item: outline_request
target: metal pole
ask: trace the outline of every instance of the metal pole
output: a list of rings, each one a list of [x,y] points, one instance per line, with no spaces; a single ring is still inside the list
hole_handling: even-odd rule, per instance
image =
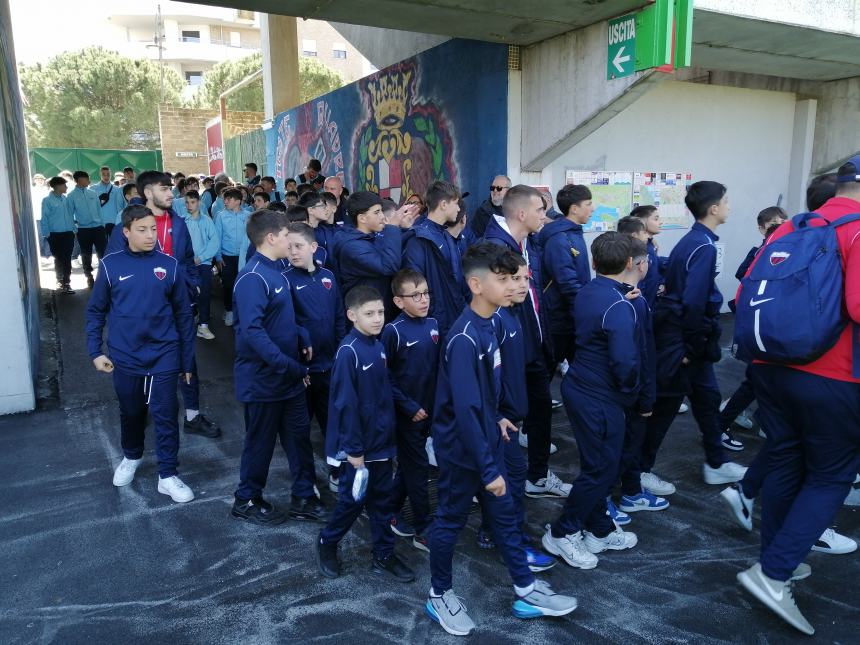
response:
[[[156,38],[156,42],[158,46],[160,73],[160,102],[164,103],[164,76],[163,53],[163,27],[160,3],[157,7],[157,22],[156,27],[157,31]]]

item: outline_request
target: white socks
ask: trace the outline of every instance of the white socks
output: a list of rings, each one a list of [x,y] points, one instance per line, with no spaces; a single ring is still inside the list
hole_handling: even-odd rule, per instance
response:
[[[186,420],[189,422],[193,421],[198,415],[199,414],[199,410],[194,410],[186,409]]]

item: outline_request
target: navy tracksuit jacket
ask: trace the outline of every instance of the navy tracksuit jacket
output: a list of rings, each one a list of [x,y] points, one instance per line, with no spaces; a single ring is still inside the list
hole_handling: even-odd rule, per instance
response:
[[[456,240],[450,235],[444,227],[428,219],[422,224],[413,228],[412,233],[404,242],[403,257],[403,266],[417,271],[425,277],[431,294],[429,315],[437,319],[439,332],[444,340],[452,323],[460,314],[467,301],[466,294],[466,285],[463,275],[460,255]]]
[[[660,257],[654,244],[652,239],[649,239],[647,243],[649,266],[648,272],[638,286],[642,292],[648,305],[653,310],[656,305],[658,289],[663,280],[662,277],[664,261]]]
[[[580,452],[581,469],[559,519],[552,525],[553,536],[560,537],[585,529],[601,538],[616,528],[606,513],[606,499],[619,474],[626,426],[624,410],[636,401],[640,387],[641,366],[640,323],[635,306],[624,297],[631,287],[599,274],[581,290],[577,297],[575,312],[577,320],[575,357],[562,383],[562,394]]]
[[[494,497],[484,487],[500,476],[507,477],[501,435],[498,425],[498,404],[501,394],[502,359],[492,319],[484,319],[467,306],[452,327],[441,359],[432,432],[435,452],[440,469],[436,517],[429,536],[430,550],[431,582],[434,591],[440,595],[452,587],[452,568],[453,554],[459,534],[468,519],[472,496],[479,495],[485,515],[489,519],[515,585],[523,587],[532,583],[535,577],[529,570],[523,545],[523,537],[510,487],[502,497]]]
[[[367,285],[376,288],[385,300],[387,313],[391,307],[391,295],[390,282],[393,275],[401,268],[401,232],[398,226],[387,225],[379,234],[366,234],[353,227],[343,227],[335,233],[333,245],[336,265],[338,269],[342,290],[345,296],[356,285]]]
[[[121,250],[104,256],[88,305],[86,316],[87,348],[92,359],[102,355],[102,337],[104,326],[108,323],[107,353],[114,364],[113,379],[120,409],[122,449],[128,459],[139,459],[143,456],[147,408],[154,424],[159,475],[163,479],[177,474],[179,438],[177,416],[176,381],[178,372],[192,372],[195,333],[192,312],[187,299],[187,292],[177,260],[157,251],[134,253],[126,246]]]
[[[314,233],[318,247],[317,251],[314,255],[314,260],[320,265],[332,272],[337,276],[338,272],[334,252],[334,236],[342,227],[325,223],[320,223],[314,229]]]
[[[543,279],[543,301],[547,310],[548,330],[552,336],[554,344],[562,347],[555,347],[557,361],[572,358],[572,346],[575,333],[574,324],[574,310],[577,293],[591,278],[591,267],[582,226],[571,221],[565,217],[548,223],[539,233],[539,241],[541,248]]]
[[[499,408],[500,415],[515,424],[521,422],[528,412],[529,404],[527,392],[525,373],[525,356],[524,347],[525,341],[519,321],[509,308],[498,308],[493,316],[492,323],[497,336],[502,358],[501,393]]]
[[[306,498],[314,495],[314,468],[303,379],[308,373],[308,368],[300,362],[300,350],[310,344],[307,332],[296,323],[289,281],[281,273],[283,266],[280,260],[272,260],[257,252],[239,273],[234,286],[233,301],[235,344],[234,377],[237,399],[245,405],[246,434],[240,468],[240,483],[234,495],[241,500],[253,499],[261,495],[265,486],[276,439],[280,437],[287,456],[293,481],[292,496]]]
[[[395,500],[395,510],[399,510],[408,495],[413,512],[413,527],[422,535],[430,520],[430,510],[427,483],[429,476],[429,463],[425,447],[426,439],[432,419],[440,350],[440,332],[435,318],[413,318],[402,312],[395,320],[385,326],[381,339],[387,357],[396,416],[396,434],[399,483]],[[421,408],[429,415],[425,421],[413,422],[412,418]]]

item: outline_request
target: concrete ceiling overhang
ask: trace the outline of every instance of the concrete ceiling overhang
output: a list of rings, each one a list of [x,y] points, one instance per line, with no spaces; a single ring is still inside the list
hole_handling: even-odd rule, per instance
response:
[[[638,9],[652,3],[648,0],[470,0],[466,2],[462,0],[213,0],[193,0],[199,4],[226,6],[263,12],[330,21],[518,45],[528,45]]]

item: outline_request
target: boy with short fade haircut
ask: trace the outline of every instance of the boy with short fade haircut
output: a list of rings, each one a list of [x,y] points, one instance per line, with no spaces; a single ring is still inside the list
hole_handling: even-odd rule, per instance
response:
[[[270,201],[269,194],[264,190],[256,190],[254,194],[253,201],[253,205],[255,210],[260,210],[268,208]]]
[[[315,417],[324,436],[327,429],[331,371],[336,351],[346,332],[346,324],[342,298],[333,273],[318,266],[314,259],[317,246],[312,228],[304,223],[289,223],[288,233],[289,266],[282,272],[289,281],[294,303],[297,323],[309,332],[313,353],[309,366],[310,382],[305,390],[310,418]]]
[[[391,531],[403,537],[412,537],[413,546],[427,552],[426,530],[430,523],[430,508],[427,484],[429,477],[429,462],[425,447],[431,424],[439,356],[440,336],[438,322],[428,314],[433,299],[424,275],[406,267],[396,273],[392,281],[395,305],[402,313],[384,328],[381,339],[387,358],[396,413],[396,437],[398,461],[398,483],[394,507],[396,514],[391,523]],[[413,518],[412,526],[408,524],[400,512],[407,495],[410,500]]]
[[[639,392],[641,360],[637,334],[639,322],[635,308],[626,296],[631,289],[628,283],[638,281],[637,268],[634,262],[634,240],[620,233],[610,232],[597,237],[591,247],[594,266],[597,276],[581,289],[577,297],[575,311],[577,321],[574,359],[562,382],[561,391],[580,454],[580,471],[560,516],[547,530],[542,539],[543,547],[575,568],[592,569],[599,563],[596,554],[606,550],[631,549],[637,542],[636,534],[623,532],[608,515],[607,497],[618,476],[625,433],[625,409],[634,403]]]
[[[658,249],[654,239],[661,231],[660,214],[658,208],[653,205],[641,205],[634,208],[628,217],[636,218],[643,224],[646,237],[649,262],[648,272],[644,280],[640,283],[639,287],[649,306],[653,310],[656,305],[656,300],[663,282],[663,271],[668,258],[659,256]],[[619,232],[629,232],[623,231],[619,228]]]
[[[130,484],[142,460],[147,413],[151,416],[155,430],[159,477],[158,492],[169,496],[176,502],[188,502],[194,498],[193,491],[177,476],[179,437],[177,418],[178,406],[176,383],[181,372],[186,383],[190,382],[193,363],[194,325],[185,282],[177,260],[157,250],[157,223],[152,213],[146,206],[136,205],[124,209],[122,231],[128,242],[122,249],[103,258],[86,314],[87,341],[89,353],[97,370],[112,374],[120,408],[121,440],[124,457],[114,473],[113,484],[118,487]],[[106,321],[108,325],[107,347],[110,358],[102,352],[102,336]]]
[[[290,283],[282,274],[282,261],[290,254],[287,224],[282,215],[268,210],[256,211],[249,220],[247,230],[258,249],[240,273],[233,291],[236,316],[234,373],[237,399],[244,404],[246,433],[240,468],[240,480],[231,514],[235,517],[260,525],[276,525],[284,522],[284,515],[262,497],[273,453],[276,437],[280,437],[288,459],[293,480],[290,518],[324,520],[326,514],[315,493],[315,473],[305,392],[309,369],[302,361],[313,357],[308,331],[296,324]]]
[[[284,200],[285,205],[288,207],[294,206],[298,204],[299,196],[298,192],[294,189],[287,189],[285,193]]]
[[[260,185],[266,192],[268,196],[268,201],[271,202],[281,201],[282,197],[280,192],[276,190],[276,180],[271,176],[263,176],[260,181]]]
[[[543,287],[543,300],[548,313],[548,330],[552,338],[555,363],[571,361],[573,357],[575,330],[574,312],[576,297],[579,291],[591,278],[591,271],[586,244],[584,240],[583,225],[587,224],[594,209],[591,192],[586,186],[570,184],[558,191],[556,199],[563,216],[545,225],[538,236],[542,249]]]
[[[688,189],[685,202],[696,221],[671,251],[665,272],[665,290],[656,307],[654,321],[657,362],[657,398],[649,424],[648,436],[642,470],[645,475],[653,468],[658,449],[685,396],[689,398],[703,441],[705,460],[702,469],[704,482],[711,485],[738,482],[747,469],[729,460],[722,444],[719,417],[721,397],[713,366],[721,357],[719,316],[723,298],[716,284],[717,240],[716,229],[727,221],[730,211],[725,186],[712,180],[693,183]]]
[[[328,238],[333,239],[334,227],[328,226],[329,207],[319,193],[313,192],[303,194],[299,201],[299,206],[306,209],[306,222],[313,229],[317,246],[314,257],[317,266],[327,268],[333,271],[332,267],[333,263],[329,256],[328,247],[320,244],[319,239],[326,241],[326,233],[318,237],[317,230],[323,228],[330,229]]]
[[[77,225],[76,237],[81,251],[80,257],[89,288],[93,287],[94,283],[92,263],[92,252],[96,253],[98,260],[102,259],[106,252],[107,240],[103,224],[101,208],[98,196],[94,190],[90,190],[90,178],[87,172],[79,170],[72,175],[76,186],[68,193],[66,204]]]
[[[506,476],[502,442],[509,439],[506,429],[512,429],[510,422],[499,417],[500,376],[502,360],[491,318],[498,307],[509,305],[514,291],[511,276],[517,272],[517,264],[507,249],[494,243],[484,242],[472,246],[463,257],[463,271],[473,298],[452,326],[441,360],[432,429],[436,456],[440,470],[437,513],[429,533],[431,586],[424,611],[450,634],[467,635],[476,627],[453,590],[452,574],[453,556],[459,534],[467,522],[473,495],[479,495],[514,583],[513,614],[521,618],[566,615],[576,608],[576,599],[555,594],[547,583],[535,579],[529,567]]]
[[[528,296],[529,281],[527,264],[521,256],[510,253],[518,268],[517,272],[510,277],[514,287],[511,306],[497,308],[492,317],[492,322],[499,344],[502,364],[501,369],[501,395],[499,405],[499,415],[508,420],[516,427],[520,424],[527,414],[529,406],[525,373],[525,348],[521,324],[511,308],[522,304]],[[525,530],[524,498],[527,462],[517,440],[504,442],[504,458],[507,480],[513,502],[517,527],[521,530],[523,539],[522,543],[530,569],[534,572],[543,571],[555,565],[556,560],[533,548]],[[479,548],[488,549],[496,547],[489,517],[485,512],[477,539]]]
[[[358,286],[346,294],[347,315],[354,326],[343,340],[336,355],[332,371],[330,408],[326,438],[326,452],[328,464],[339,468],[339,488],[336,506],[328,524],[320,533],[315,543],[320,571],[326,577],[335,578],[340,575],[340,564],[337,554],[338,545],[365,507],[369,515],[373,548],[371,573],[403,582],[413,582],[414,574],[394,552],[394,535],[390,530],[395,489],[393,460],[396,454],[394,431],[394,406],[385,350],[377,338],[384,325],[384,306],[381,295],[372,287]],[[364,496],[357,500],[353,497],[353,486],[357,471],[366,467],[367,482]]]
[[[185,193],[184,200],[186,214],[184,218],[191,240],[194,251],[194,262],[200,292],[197,301],[197,311],[198,315],[197,336],[204,339],[210,340],[214,339],[214,335],[209,328],[211,298],[212,262],[221,245],[214,222],[210,217],[202,215],[200,211],[200,196],[196,190],[190,190]]]
[[[430,303],[430,314],[439,322],[439,331],[443,340],[447,337],[448,330],[453,322],[460,314],[466,301],[466,290],[461,264],[461,258],[456,241],[446,228],[456,221],[460,211],[460,190],[447,181],[435,181],[427,188],[425,199],[428,210],[427,218],[412,228],[412,234],[405,242],[403,252],[403,266],[414,270],[425,276],[428,286],[434,297]]]

